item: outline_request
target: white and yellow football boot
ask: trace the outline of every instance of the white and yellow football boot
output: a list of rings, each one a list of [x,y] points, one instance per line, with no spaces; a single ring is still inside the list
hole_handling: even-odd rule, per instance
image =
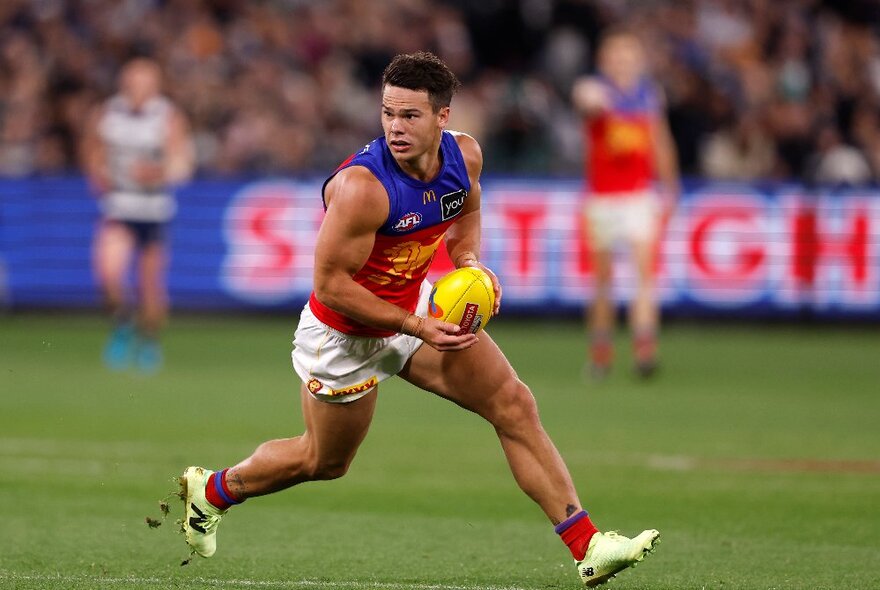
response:
[[[631,539],[612,531],[595,533],[591,539],[584,559],[574,562],[583,583],[587,587],[595,587],[606,582],[622,570],[635,565],[654,550],[655,546],[659,541],[659,532],[653,529],[644,531],[637,536]]]
[[[189,466],[179,479],[180,485],[180,495],[185,504],[185,513],[182,525],[186,541],[195,553],[206,558],[211,557],[216,552],[216,534],[221,518],[228,511],[218,509],[208,502],[205,496],[205,489],[209,478],[213,471],[198,466]]]

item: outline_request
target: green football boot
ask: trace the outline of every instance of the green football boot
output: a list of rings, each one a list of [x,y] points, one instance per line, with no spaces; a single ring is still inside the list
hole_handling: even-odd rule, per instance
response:
[[[208,502],[205,495],[205,491],[208,480],[213,471],[200,467],[192,466],[187,468],[179,479],[181,491],[180,495],[185,504],[185,513],[183,523],[183,529],[187,543],[195,553],[206,558],[211,557],[216,552],[216,534],[221,518],[228,511],[218,509]]]
[[[653,529],[644,531],[637,536],[631,539],[612,531],[603,533],[598,532],[593,535],[584,559],[575,563],[579,574],[586,587],[592,587],[600,585],[606,582],[622,570],[635,565],[654,550],[655,545],[659,542],[659,532]]]

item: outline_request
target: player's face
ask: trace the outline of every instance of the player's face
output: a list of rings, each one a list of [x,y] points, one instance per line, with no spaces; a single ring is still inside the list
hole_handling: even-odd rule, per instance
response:
[[[121,89],[135,107],[140,107],[148,100],[158,94],[160,86],[160,73],[158,67],[151,62],[143,61],[136,61],[126,66],[123,72],[121,80]]]
[[[413,162],[433,150],[438,149],[440,135],[448,120],[449,107],[442,107],[437,113],[433,110],[426,90],[416,91],[394,86],[386,85],[383,90],[381,120],[386,141],[391,152],[398,162]]]
[[[601,49],[600,58],[600,68],[603,73],[617,83],[626,85],[634,81],[643,73],[644,59],[641,43],[635,38],[628,35],[622,35],[609,38]]]

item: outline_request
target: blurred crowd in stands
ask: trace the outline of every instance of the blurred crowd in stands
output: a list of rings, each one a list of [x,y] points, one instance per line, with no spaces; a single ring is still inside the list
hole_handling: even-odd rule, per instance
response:
[[[166,91],[189,116],[197,145],[199,171],[210,174],[248,175],[325,173],[358,147],[379,134],[378,83],[383,68],[396,53],[427,49],[441,55],[465,84],[454,101],[451,128],[467,131],[482,141],[488,173],[573,175],[581,173],[583,138],[568,95],[575,76],[590,71],[598,35],[608,24],[625,23],[638,32],[647,47],[655,77],[665,91],[670,122],[685,175],[724,179],[790,179],[858,185],[880,181],[880,3],[872,0],[476,0],[2,0],[0,8],[0,177],[76,171],[78,140],[89,109],[114,92],[114,78],[123,62],[133,56],[152,56],[163,66]]]

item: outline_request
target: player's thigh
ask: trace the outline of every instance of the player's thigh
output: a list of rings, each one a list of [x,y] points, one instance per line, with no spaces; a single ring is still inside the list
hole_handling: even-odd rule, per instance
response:
[[[99,225],[95,236],[93,258],[94,256],[95,271],[101,281],[117,281],[122,280],[132,259],[135,247],[135,238],[129,229],[123,224],[111,221],[103,221]]]
[[[316,399],[308,390],[303,383],[301,387],[301,401],[306,433],[312,454],[316,461],[321,466],[346,464],[350,462],[367,433],[373,417],[377,401],[377,388],[357,400],[345,403],[333,403]]]
[[[487,332],[481,332],[477,344],[464,350],[451,352],[440,352],[427,345],[422,345],[411,358],[399,375],[404,379],[420,388],[445,398],[494,422],[500,413],[506,408],[512,409],[519,402],[531,404],[531,394],[521,381],[501,350]]]
[[[632,261],[637,274],[642,281],[649,280],[654,276],[659,245],[659,216],[652,207],[647,206],[643,209],[638,209],[633,212],[628,236]]]

